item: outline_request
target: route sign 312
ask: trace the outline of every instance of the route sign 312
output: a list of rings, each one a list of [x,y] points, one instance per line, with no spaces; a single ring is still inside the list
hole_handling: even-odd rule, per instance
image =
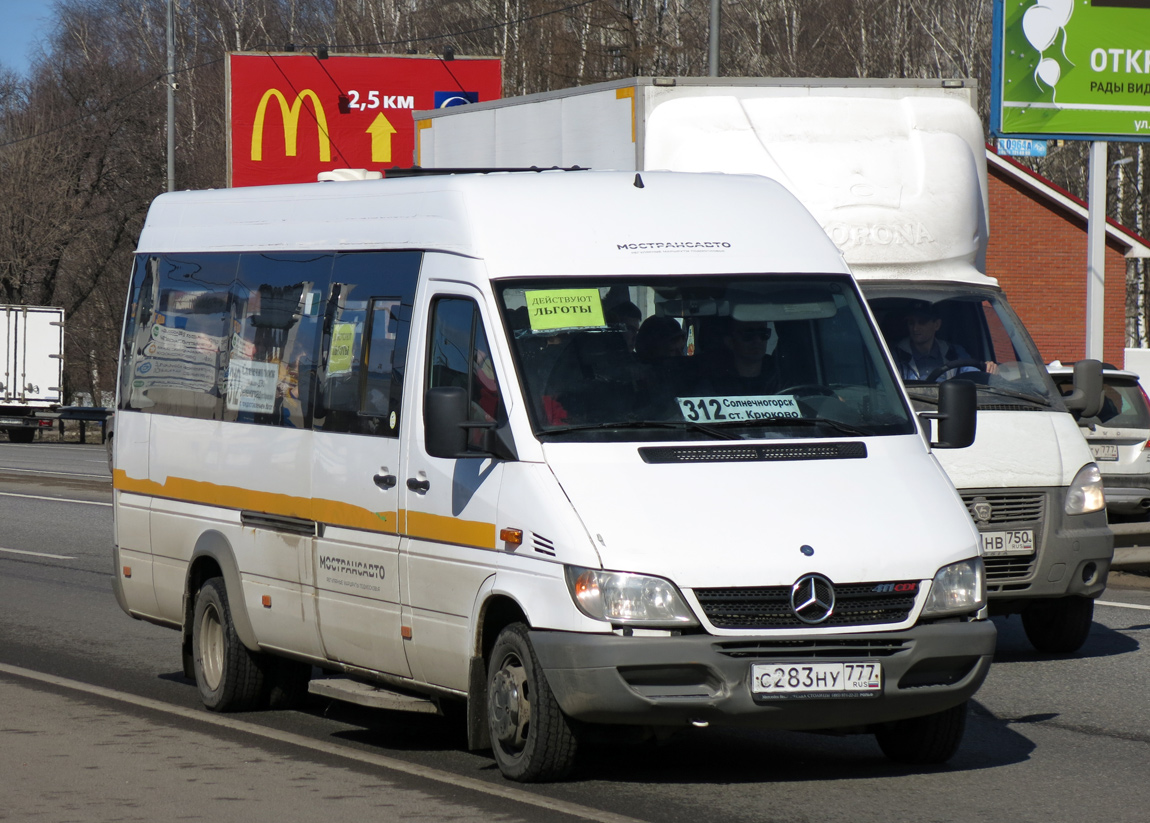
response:
[[[339,168],[379,169],[412,165],[414,142],[412,111],[491,100],[501,96],[501,64],[498,58],[457,58],[449,61],[433,56],[331,56],[323,60],[312,54],[232,53],[228,59],[228,176],[231,187],[315,181],[319,172]]]

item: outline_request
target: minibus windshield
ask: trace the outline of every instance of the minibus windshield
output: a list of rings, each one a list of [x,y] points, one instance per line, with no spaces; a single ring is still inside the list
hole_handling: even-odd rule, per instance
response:
[[[959,285],[935,286],[864,284],[866,296],[912,399],[926,407],[937,403],[937,383],[957,376],[977,384],[979,409],[1048,409],[1065,412],[1065,407],[1027,331],[998,289]]]
[[[497,281],[496,288],[523,391],[536,434],[546,441],[586,441],[764,439],[890,435],[917,431],[852,280],[842,275],[711,275],[691,277],[677,276],[523,279]]]

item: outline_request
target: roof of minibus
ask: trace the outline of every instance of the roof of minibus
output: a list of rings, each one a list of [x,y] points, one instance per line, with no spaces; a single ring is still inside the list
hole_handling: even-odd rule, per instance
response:
[[[847,272],[842,256],[807,210],[778,183],[760,176],[655,172],[550,171],[537,173],[451,174],[389,180],[319,183],[171,193],[159,196],[152,204],[139,241],[138,253],[342,251],[412,249],[446,252],[485,260],[490,276],[620,273]]]

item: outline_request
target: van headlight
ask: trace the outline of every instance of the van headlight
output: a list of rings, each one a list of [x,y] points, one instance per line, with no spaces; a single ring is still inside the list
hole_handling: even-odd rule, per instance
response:
[[[566,579],[573,598],[579,609],[591,618],[616,624],[657,627],[676,627],[697,625],[697,621],[674,584],[664,579],[650,576],[566,566]]]
[[[934,617],[956,613],[966,613],[980,610],[986,604],[984,564],[980,556],[946,566],[939,570],[934,578],[922,613],[923,617]]]
[[[1099,511],[1105,507],[1105,502],[1102,476],[1096,464],[1091,462],[1080,469],[1075,476],[1067,491],[1064,506],[1064,510],[1067,515],[1079,515]]]

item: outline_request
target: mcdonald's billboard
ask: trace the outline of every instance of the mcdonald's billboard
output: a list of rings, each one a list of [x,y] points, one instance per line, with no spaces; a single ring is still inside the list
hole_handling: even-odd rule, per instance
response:
[[[447,61],[434,56],[331,56],[322,60],[311,54],[256,54],[231,53],[227,62],[229,185],[243,186],[316,181],[318,172],[338,168],[378,169],[412,165],[415,139],[412,111],[491,100],[501,95],[501,64],[498,58],[458,58]]]

